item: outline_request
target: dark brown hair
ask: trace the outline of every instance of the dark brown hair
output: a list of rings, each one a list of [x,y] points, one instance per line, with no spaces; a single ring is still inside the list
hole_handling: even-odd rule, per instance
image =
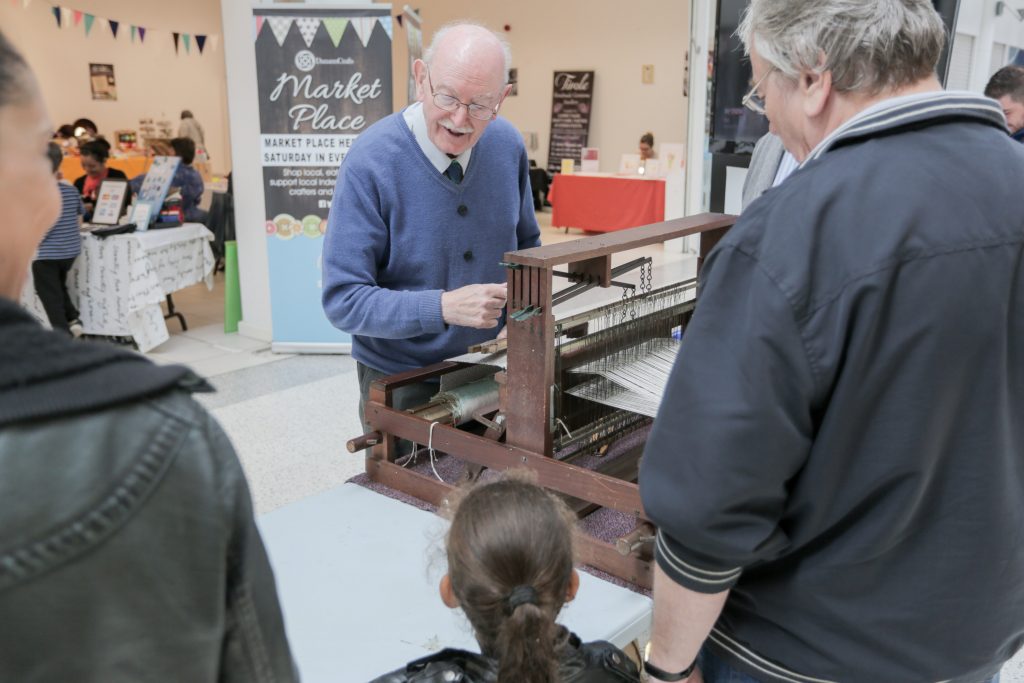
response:
[[[108,159],[110,155],[110,145],[106,140],[100,139],[96,139],[85,143],[80,148],[80,155],[90,157],[100,163],[105,163]]]
[[[520,475],[514,474],[499,481],[473,487],[456,503],[446,544],[449,575],[453,592],[472,625],[483,653],[499,661],[498,683],[556,683],[559,679],[555,619],[566,599],[571,582],[573,563],[573,538],[572,515],[562,501]]]
[[[53,172],[56,173],[60,167],[63,160],[63,153],[60,145],[53,142],[48,143],[47,153],[50,160]]]
[[[984,94],[993,99],[998,99],[1007,95],[1012,99],[1018,102],[1024,103],[1024,67],[1009,65],[998,70],[990,79],[985,87]]]
[[[193,163],[195,157],[196,149],[194,141],[189,138],[173,138],[170,142],[176,156],[180,157],[184,165],[189,165]]]
[[[647,132],[641,136],[640,141],[641,144],[645,143],[653,148],[654,144],[654,138],[653,133]]]

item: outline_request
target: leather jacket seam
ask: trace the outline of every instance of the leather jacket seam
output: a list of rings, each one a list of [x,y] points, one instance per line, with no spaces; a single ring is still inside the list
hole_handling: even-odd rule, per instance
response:
[[[72,519],[44,535],[12,549],[0,555],[0,591],[34,579],[91,551],[109,538],[127,523],[157,487],[178,453],[180,444],[184,441],[181,419],[162,421],[145,448],[128,471],[102,499]]]

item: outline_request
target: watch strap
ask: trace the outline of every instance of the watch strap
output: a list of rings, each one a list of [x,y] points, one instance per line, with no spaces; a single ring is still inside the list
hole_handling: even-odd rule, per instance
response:
[[[681,672],[677,673],[668,672],[645,660],[643,666],[646,673],[651,677],[660,681],[673,682],[685,680],[691,675],[696,667],[696,661],[692,662],[686,669]]]

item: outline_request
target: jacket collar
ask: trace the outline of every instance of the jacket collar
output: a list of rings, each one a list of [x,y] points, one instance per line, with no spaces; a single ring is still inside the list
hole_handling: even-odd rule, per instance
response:
[[[37,419],[49,419],[87,412],[145,398],[176,387],[192,391],[209,391],[213,388],[187,368],[180,366],[157,366],[141,356],[103,343],[74,340],[69,336],[45,329],[14,301],[0,297],[0,428]]]
[[[931,124],[954,119],[967,119],[991,125],[1005,131],[1006,127],[1005,117],[998,103],[986,97],[966,92],[937,91],[933,93],[895,98],[881,102],[857,114],[834,131],[821,142],[802,163],[801,167],[822,156],[834,148],[858,139],[867,139],[901,129]]]

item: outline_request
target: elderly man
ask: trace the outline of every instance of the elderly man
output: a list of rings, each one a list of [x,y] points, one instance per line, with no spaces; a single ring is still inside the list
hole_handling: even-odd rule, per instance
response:
[[[773,130],[802,165],[784,183],[754,202],[704,263],[702,294],[644,454],[639,483],[645,511],[657,525],[653,636],[646,663],[653,680],[810,682],[989,681],[1024,642],[1024,543],[1020,542],[1024,489],[1024,229],[1024,153],[1006,137],[1003,113],[990,98],[942,91],[934,70],[944,39],[943,25],[928,0],[752,0],[740,30],[753,67],[752,106],[765,109]]]
[[[401,112],[383,119],[359,136],[340,169],[323,250],[323,307],[332,324],[354,335],[352,352],[357,362],[362,402],[366,400],[370,383],[379,377],[419,367],[465,352],[468,346],[496,336],[506,298],[505,273],[499,264],[505,252],[539,245],[539,229],[533,210],[528,159],[520,133],[497,114],[506,94],[510,54],[503,40],[477,24],[455,24],[439,30],[423,59],[413,64],[419,101]],[[400,409],[426,401],[438,385],[424,383],[404,389],[394,399]]]
[[[997,100],[1002,108],[1007,121],[1007,126],[1012,137],[1019,142],[1024,142],[1024,67],[1010,65],[1002,68],[993,75],[987,84],[984,93],[987,97]]]

